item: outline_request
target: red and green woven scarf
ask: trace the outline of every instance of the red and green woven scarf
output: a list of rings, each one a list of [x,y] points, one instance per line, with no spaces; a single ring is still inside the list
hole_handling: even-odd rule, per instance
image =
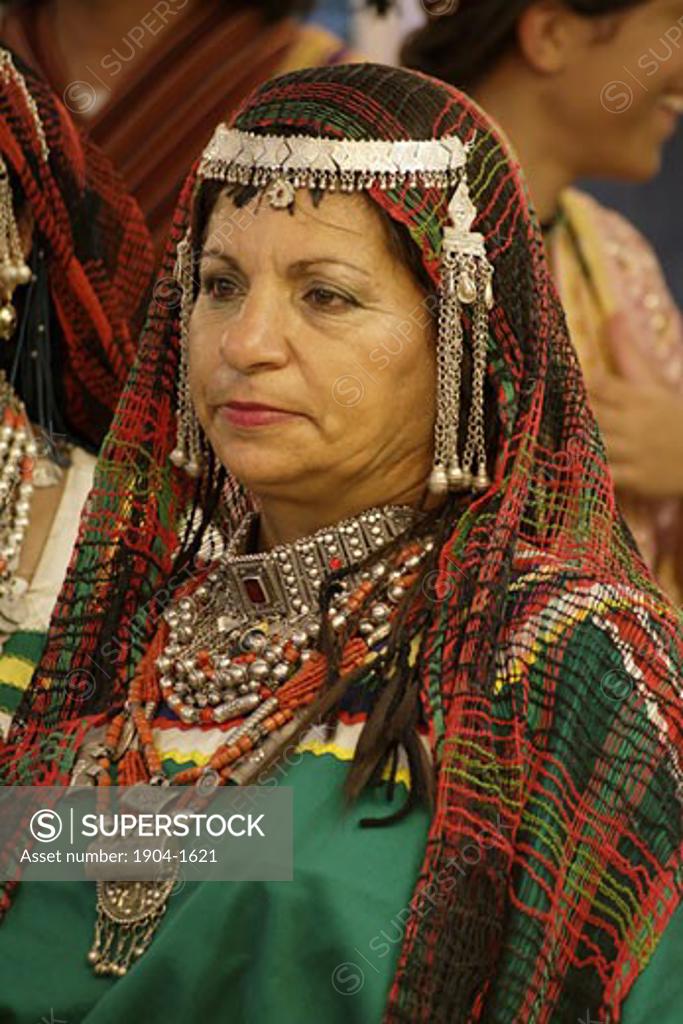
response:
[[[396,976],[387,1000],[386,1022],[572,1022],[584,1014],[617,1022],[625,995],[651,955],[681,896],[681,650],[681,622],[651,579],[616,506],[605,455],[515,158],[481,111],[464,95],[438,81],[396,69],[367,64],[295,72],[262,86],[233,120],[244,131],[357,139],[428,139],[455,134],[469,143],[467,177],[495,274],[496,304],[491,314],[488,380],[496,401],[498,448],[492,487],[444,525],[445,540],[433,559],[435,600],[427,618],[416,668],[432,714],[437,801]],[[168,461],[175,439],[174,386],[178,365],[177,299],[170,284],[176,247],[190,222],[196,172],[183,190],[165,260],[166,293],[159,287],[137,358],[99,462],[91,502],[81,524],[80,542],[53,618],[46,652],[14,725],[3,761],[7,782],[64,783],[89,725],[114,714],[156,626],[164,592],[172,592],[174,559],[197,542],[197,533],[180,534],[180,519],[192,502],[203,508],[206,485],[193,488]],[[446,197],[437,190],[372,191],[369,197],[408,228],[436,285]],[[79,667],[93,673],[98,686],[86,705],[75,698],[68,681]],[[249,499],[230,478],[224,504],[235,523]]]
[[[45,83],[16,57],[12,57],[13,66],[18,70],[37,109],[49,150],[49,161],[42,160],[39,130],[23,89],[13,74],[0,75],[0,150],[34,218],[34,239],[39,238],[47,266],[51,312],[56,323],[59,351],[51,364],[59,367],[64,413],[73,435],[96,448],[101,442],[110,424],[113,412],[134,358],[149,299],[153,269],[151,241],[141,213],[106,157],[76,130],[66,110]]]

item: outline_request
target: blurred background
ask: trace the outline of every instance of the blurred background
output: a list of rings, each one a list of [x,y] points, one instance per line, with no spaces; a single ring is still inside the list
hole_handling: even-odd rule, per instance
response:
[[[667,148],[663,170],[660,176],[644,185],[586,182],[581,184],[602,202],[619,210],[640,229],[655,247],[661,260],[669,285],[679,304],[683,307],[683,219],[680,215],[679,197],[680,182],[683,177],[683,125]],[[401,39],[425,20],[425,9],[420,0],[394,0],[388,13],[381,17],[366,8],[364,0],[317,0],[308,22],[326,28],[367,58],[389,63],[396,62]],[[7,4],[0,3],[0,20]]]
[[[681,213],[680,197],[683,178],[683,125],[667,148],[663,170],[659,177],[643,185],[585,182],[581,185],[607,205],[619,210],[646,235],[655,247],[663,265],[670,286],[679,304],[683,307],[683,217]],[[343,37],[358,50],[369,58],[394,63],[402,37],[422,22],[425,16],[420,0],[400,0],[393,12],[384,17],[359,9],[361,5],[353,0],[321,0],[312,18]]]

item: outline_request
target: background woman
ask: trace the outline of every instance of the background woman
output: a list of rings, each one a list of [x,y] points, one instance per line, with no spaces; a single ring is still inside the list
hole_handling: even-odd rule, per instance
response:
[[[0,732],[4,732],[37,661],[74,542],[83,501],[91,487],[95,455],[108,428],[115,405],[132,362],[150,294],[152,266],[151,243],[140,212],[105,157],[76,131],[68,114],[43,81],[4,48],[0,52],[0,260],[2,290],[0,367],[5,374],[1,397],[0,568]]]
[[[454,89],[404,71],[370,64],[300,71],[260,87],[228,129],[220,127],[183,191],[165,267],[177,271],[178,303],[154,310],[105,448],[43,660],[1,757],[7,783],[266,782],[274,763],[295,793],[295,877],[293,883],[134,887],[118,881],[95,896],[93,884],[7,887],[0,936],[0,1010],[17,1021],[32,1021],[45,1003],[94,1024],[127,1015],[148,1020],[406,1021],[641,1019],[656,1004],[667,1022],[678,1014],[672,958],[680,897],[680,629],[636,551],[617,510],[602,447],[517,166],[481,110]],[[93,673],[89,699],[76,701],[70,683],[79,672]],[[119,917],[123,905],[135,909],[135,928]],[[344,818],[341,789],[354,803]]]
[[[626,220],[570,186],[583,177],[598,177],[642,181],[659,171],[663,146],[673,132],[683,104],[683,46],[673,45],[683,26],[683,2],[668,0],[519,0],[462,0],[452,14],[433,18],[405,42],[402,62],[468,90],[506,131],[519,155],[544,232],[546,246],[610,459],[610,466],[626,518],[648,563],[676,602],[683,601],[683,434],[683,327],[655,256],[647,243]]]

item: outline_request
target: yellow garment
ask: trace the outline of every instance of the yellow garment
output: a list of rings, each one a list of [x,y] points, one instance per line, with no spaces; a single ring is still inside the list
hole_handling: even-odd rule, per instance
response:
[[[601,206],[595,199],[576,190],[566,190],[561,199],[562,218],[547,239],[548,252],[567,318],[570,334],[587,381],[603,370],[629,379],[629,354],[636,349],[647,357],[659,382],[683,393],[683,336],[680,316],[669,293],[653,251],[643,237],[622,216]],[[677,604],[683,603],[683,545],[682,504],[680,500],[650,501],[631,493],[617,492],[620,506],[644,557],[656,575],[660,584]],[[618,331],[614,326],[618,316],[622,316]]]

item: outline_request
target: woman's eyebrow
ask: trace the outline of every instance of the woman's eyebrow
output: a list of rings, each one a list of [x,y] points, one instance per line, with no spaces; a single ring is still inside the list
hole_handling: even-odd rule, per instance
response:
[[[217,259],[221,261],[234,266],[238,266],[238,262],[235,258],[216,248],[206,247],[208,248],[203,249],[200,255],[200,259],[206,259],[208,258]]]
[[[371,277],[370,273],[362,268],[354,264],[344,260],[330,257],[318,257],[320,258],[305,260],[299,260],[291,264],[288,269],[288,274],[292,276],[297,276],[307,272],[313,267],[325,264],[330,264],[343,266],[353,271],[366,277]]]
[[[372,277],[368,271],[348,261],[331,257],[319,257],[314,259],[298,260],[289,265],[287,269],[287,276],[296,277],[306,274],[314,267],[324,265],[336,265],[344,267],[367,278]],[[210,246],[201,251],[200,259],[216,259],[232,267],[239,268],[239,261],[233,256],[227,254],[219,249]]]

